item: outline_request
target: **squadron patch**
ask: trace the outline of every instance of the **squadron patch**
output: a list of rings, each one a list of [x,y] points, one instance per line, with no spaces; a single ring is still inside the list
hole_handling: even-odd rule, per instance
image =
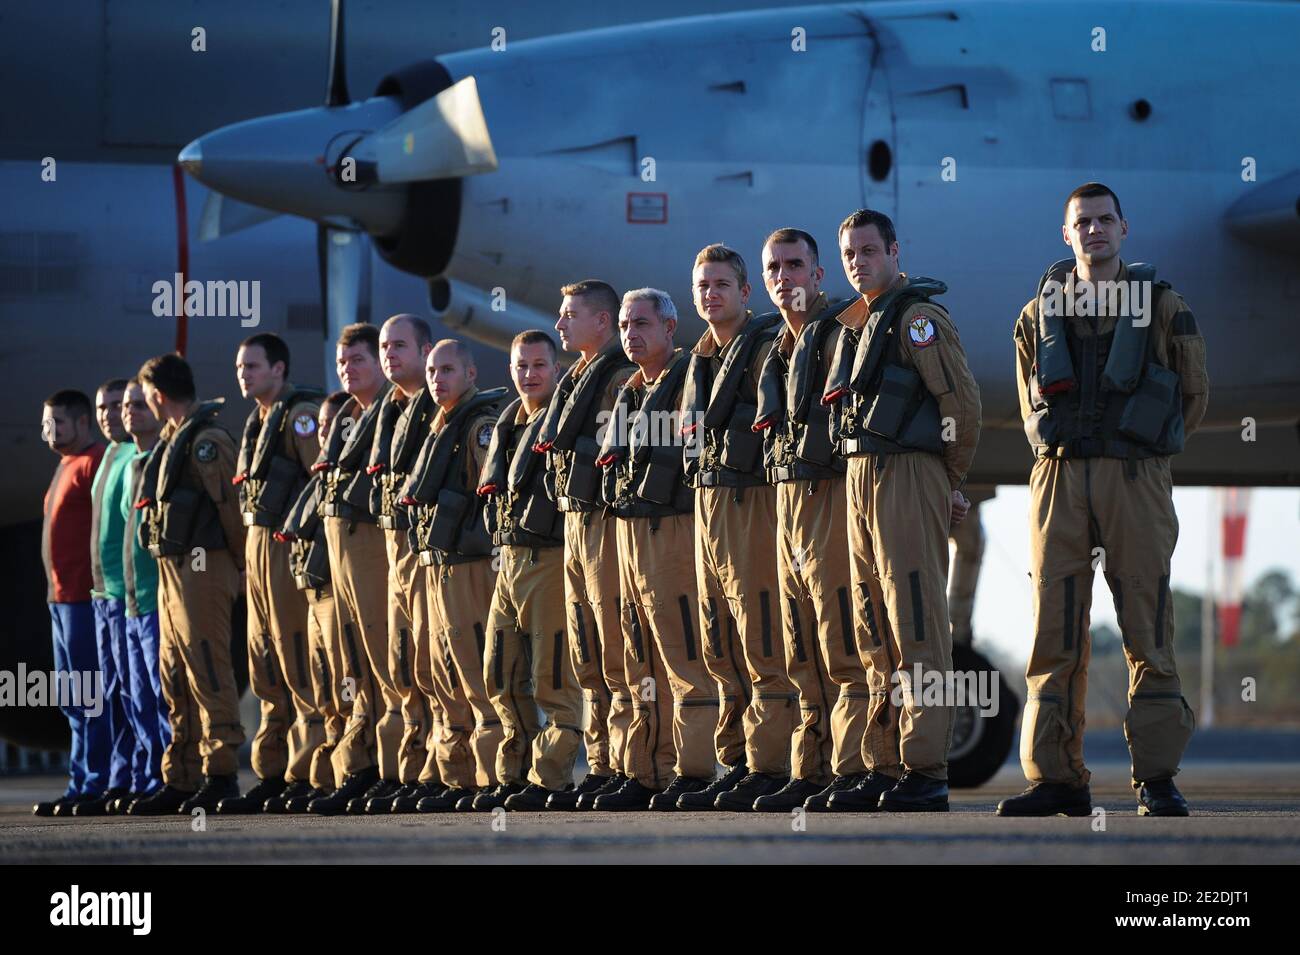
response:
[[[494,425],[488,423],[481,426],[477,434],[477,442],[480,448],[485,448],[489,447],[494,429]]]
[[[316,430],[316,422],[313,416],[307,413],[302,413],[294,419],[293,426],[295,433],[304,437],[312,435]]]
[[[923,315],[918,315],[910,321],[908,328],[910,339],[914,346],[918,348],[926,347],[936,342],[936,331],[930,319]]]
[[[214,441],[210,440],[203,440],[198,443],[195,448],[195,456],[198,461],[204,463],[209,463],[216,459],[217,455],[217,447]]]

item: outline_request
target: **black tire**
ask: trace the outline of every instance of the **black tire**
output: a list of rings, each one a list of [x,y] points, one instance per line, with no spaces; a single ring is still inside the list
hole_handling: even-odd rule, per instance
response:
[[[998,710],[996,715],[981,716],[977,706],[962,706],[957,709],[949,761],[949,786],[955,788],[972,788],[980,786],[993,777],[1006,761],[1014,742],[1016,723],[1021,704],[1003,675],[995,669],[989,660],[968,645],[953,644],[953,670],[958,671],[982,671],[990,673],[998,682]]]

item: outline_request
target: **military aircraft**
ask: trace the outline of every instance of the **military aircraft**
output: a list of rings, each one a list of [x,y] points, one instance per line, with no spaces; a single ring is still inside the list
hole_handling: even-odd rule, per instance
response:
[[[1294,484],[1300,481],[1300,361],[1282,344],[1300,302],[1300,121],[1278,93],[1300,87],[1290,38],[1300,29],[1300,8],[1272,2],[1068,3],[973,0],[800,6],[671,19],[518,40],[507,16],[473,48],[391,61],[394,70],[354,102],[347,79],[354,29],[375,30],[374,16],[333,5],[325,97],[301,96],[295,109],[214,127],[180,151],[179,164],[210,189],[202,219],[211,247],[246,245],[258,259],[207,277],[227,281],[267,276],[316,249],[327,328],[351,319],[382,282],[420,300],[445,326],[499,344],[520,328],[549,325],[560,284],[594,274],[622,288],[653,284],[670,290],[689,315],[689,262],[701,245],[724,240],[756,262],[762,237],[778,225],[799,225],[819,238],[831,293],[849,293],[833,252],[837,221],[860,205],[883,209],[899,224],[903,269],[940,277],[984,398],[984,433],[970,480],[979,484],[1023,483],[1030,467],[1012,380],[1011,326],[1045,266],[1062,255],[1059,226],[1064,195],[1083,180],[1104,180],[1120,194],[1130,226],[1127,257],[1154,262],[1194,308],[1207,341],[1214,395],[1206,425],[1175,463],[1177,479],[1190,484]],[[228,350],[243,332],[228,318],[190,320]],[[139,278],[127,297],[143,312],[152,298]]]

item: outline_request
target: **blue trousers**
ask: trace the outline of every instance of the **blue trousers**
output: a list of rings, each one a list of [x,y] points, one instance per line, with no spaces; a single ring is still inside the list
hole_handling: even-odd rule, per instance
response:
[[[111,732],[106,698],[97,699],[99,713],[92,715],[94,709],[83,696],[75,705],[71,699],[59,699],[60,709],[68,720],[71,732],[69,760],[70,781],[65,796],[100,795],[106,789],[111,758]],[[51,618],[55,671],[75,675],[79,686],[84,686],[83,674],[96,674],[101,692],[105,682],[101,675],[94,614],[90,601],[71,603],[48,603]]]
[[[134,728],[129,715],[133,709],[130,694],[129,665],[125,627],[125,605],[123,600],[95,597],[92,601],[95,619],[96,639],[101,670],[103,674],[105,699],[104,708],[109,721],[111,745],[107,787],[111,789],[131,790],[132,769],[136,748]]]
[[[138,617],[126,617],[125,625],[128,656],[131,709],[130,718],[134,729],[136,750],[132,770],[131,791],[141,793],[152,792],[162,786],[161,769],[162,754],[171,739],[168,707],[160,686],[159,614],[155,611]]]

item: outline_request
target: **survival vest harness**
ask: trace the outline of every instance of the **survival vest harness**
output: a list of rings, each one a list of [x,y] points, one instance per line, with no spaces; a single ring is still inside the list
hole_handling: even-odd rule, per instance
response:
[[[559,384],[538,435],[536,448],[549,454],[550,473],[547,478],[553,498],[560,512],[593,512],[602,506],[601,471],[596,462],[601,453],[600,430],[600,400],[615,375],[634,366],[626,357],[617,338],[604,348],[585,369],[580,380],[573,380],[571,368]]]
[[[545,453],[537,450],[537,439],[545,420],[545,412],[521,424],[516,421],[524,401],[518,397],[504,408],[494,428],[477,494],[488,499],[487,511],[488,527],[494,544],[539,548],[563,545],[563,519],[546,488]]]
[[[367,464],[380,414],[392,385],[386,381],[381,390],[357,420],[346,428],[342,419],[335,420],[323,458],[313,468],[325,472],[320,507],[321,516],[336,517],[356,522],[375,523],[375,518],[370,509],[371,475],[367,473]]]
[[[775,312],[751,318],[731,342],[720,364],[711,356],[692,354],[687,372],[682,404],[684,433],[691,437],[683,451],[685,477],[692,487],[720,486],[751,487],[767,483],[763,468],[763,436],[753,430],[758,395],[741,394],[756,350],[774,339],[781,329],[781,315]]]
[[[238,488],[240,507],[244,526],[276,527],[280,523],[286,510],[294,503],[307,481],[307,476],[301,463],[286,454],[284,437],[290,408],[302,400],[320,401],[324,396],[318,389],[297,388],[273,404],[263,420],[256,406],[246,420],[240,444],[236,474],[232,481]]]
[[[1156,267],[1138,262],[1128,266],[1129,281],[1153,282],[1149,320],[1142,324],[1120,316],[1106,334],[1080,335],[1076,322],[1044,306],[1044,288],[1050,279],[1064,286],[1075,264],[1071,258],[1055,262],[1042,276],[1034,305],[1036,364],[1029,382],[1031,413],[1023,426],[1036,457],[1109,457],[1135,459],[1176,454],[1185,444],[1180,375],[1158,362],[1150,329],[1161,297],[1170,287],[1168,283],[1154,281]],[[1095,332],[1097,318],[1088,319]]]
[[[399,503],[411,508],[408,538],[422,565],[461,563],[491,555],[491,542],[483,517],[483,501],[466,482],[467,457],[469,453],[469,424],[484,413],[497,413],[507,393],[505,387],[479,392],[457,406],[446,419],[441,430],[426,439],[412,468]]]
[[[760,380],[757,410],[753,428],[764,433],[764,458],[769,482],[831,479],[843,474],[847,468],[844,459],[836,453],[831,438],[831,408],[821,402],[826,376],[821,369],[829,365],[832,355],[828,353],[828,341],[839,324],[834,318],[853,302],[849,299],[829,305],[807,321],[795,341],[789,359],[773,347],[764,366]]]
[[[190,449],[197,434],[212,425],[224,402],[224,397],[201,403],[167,441],[158,443],[150,457],[142,481],[142,496],[135,506],[143,512],[138,534],[141,545],[155,558],[188,554],[192,548],[199,547],[209,550],[226,549],[227,543],[217,507],[199,481],[191,474],[186,481]]]
[[[642,389],[623,388],[618,397],[606,442],[598,462],[606,470],[602,484],[605,501],[616,515],[628,518],[653,518],[694,512],[694,490],[684,481],[684,458],[680,444],[680,421],[674,399],[683,385],[689,364],[685,354],[679,351],[659,382]]]
[[[934,305],[930,297],[946,292],[946,285],[934,279],[915,277],[880,297],[860,335],[847,328],[842,335],[826,387],[826,402],[844,396],[837,419],[832,417],[832,438],[838,441],[840,453],[846,456],[924,451],[941,455],[943,449],[942,428],[937,400],[926,387],[917,371],[901,364],[901,339],[904,314],[911,305],[924,302]]]

